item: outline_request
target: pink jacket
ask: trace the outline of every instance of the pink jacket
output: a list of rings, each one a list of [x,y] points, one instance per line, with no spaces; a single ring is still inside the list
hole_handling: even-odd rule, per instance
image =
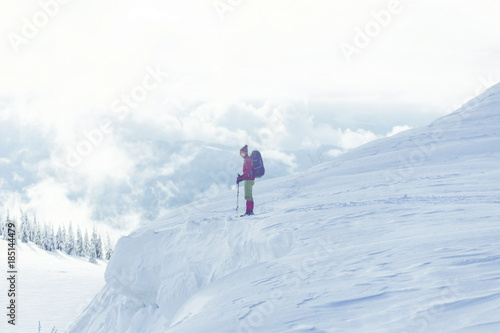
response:
[[[242,179],[245,180],[255,180],[255,178],[254,177],[250,177],[250,175],[253,171],[253,164],[252,159],[248,156],[244,159],[243,170]]]

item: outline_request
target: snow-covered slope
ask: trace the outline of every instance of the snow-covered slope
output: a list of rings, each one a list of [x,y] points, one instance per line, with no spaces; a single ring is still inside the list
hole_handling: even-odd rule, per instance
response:
[[[59,251],[55,252],[48,252],[31,243],[27,244],[19,242],[16,248],[17,252],[16,259],[18,273],[16,291],[17,317],[15,326],[8,324],[7,310],[3,311],[0,323],[0,332],[10,332],[14,333],[37,332],[40,323],[42,333],[50,332],[54,326],[58,332],[64,332],[85,308],[99,290],[104,286],[105,282],[103,277],[106,265],[101,261],[96,264],[92,264],[86,259],[68,255]],[[0,239],[0,259],[6,276],[7,264],[7,242]],[[7,298],[8,282],[3,275],[0,284],[2,307],[10,300]]]
[[[500,332],[500,139],[500,85],[497,85],[456,112],[423,127],[370,143],[303,173],[268,181],[260,180],[255,184],[256,215],[249,218],[235,218],[236,191],[189,205],[170,214],[120,240],[105,275],[107,284],[68,332],[405,332]]]

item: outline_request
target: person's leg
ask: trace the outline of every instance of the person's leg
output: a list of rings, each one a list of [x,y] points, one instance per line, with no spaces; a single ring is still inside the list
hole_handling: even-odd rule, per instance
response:
[[[247,208],[249,212],[249,215],[253,215],[254,201],[249,201],[247,202],[248,204]]]
[[[253,214],[253,209],[254,205],[252,191],[254,183],[254,181],[252,180],[245,180],[244,183],[245,199],[247,200],[246,207],[246,214],[249,215]]]

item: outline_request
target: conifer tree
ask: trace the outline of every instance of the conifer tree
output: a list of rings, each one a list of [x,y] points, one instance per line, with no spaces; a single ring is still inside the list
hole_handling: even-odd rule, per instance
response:
[[[109,235],[109,232],[107,235],[107,241],[105,257],[106,260],[110,260],[111,257],[113,253],[113,249],[111,243]]]
[[[16,217],[15,221],[16,219],[16,223],[15,238],[19,240],[22,238],[22,227],[23,229],[22,222],[22,217],[24,213],[23,212],[21,208],[20,211],[20,217],[19,222]]]
[[[98,241],[97,232],[95,226],[93,228],[92,235],[90,240],[89,251],[89,256],[95,255],[96,257],[97,258],[98,258],[97,253],[97,245]]]
[[[96,255],[97,259],[103,259],[103,249],[101,237],[99,234],[97,238],[96,249]]]
[[[70,225],[67,232],[66,239],[64,246],[64,250],[67,254],[72,255],[76,254],[75,253],[75,237],[74,237],[72,224],[70,221]]]
[[[15,226],[15,232],[14,239],[17,245],[18,242],[19,237],[20,239],[19,230],[19,226],[20,226],[19,222],[18,222],[16,217],[12,217],[11,220],[11,224],[12,222]],[[8,232],[8,225],[7,227],[7,234]]]
[[[41,248],[45,250],[48,250],[49,246],[49,239],[48,230],[48,226],[44,223],[42,228],[41,229]]]
[[[88,230],[85,230],[85,234],[83,243],[84,247],[84,256],[90,256],[90,245],[89,241]]]
[[[96,253],[95,244],[92,242],[90,242],[90,249],[89,262],[96,264],[97,262],[96,257]]]
[[[8,224],[11,223],[11,220],[9,211],[7,211],[7,216],[5,221],[6,222],[1,224],[2,232],[2,238],[5,240],[9,239],[8,238]]]
[[[36,229],[36,225],[37,223],[36,216],[34,216],[34,219],[32,223],[31,224],[29,232],[29,242],[31,242],[35,243],[35,241],[36,235],[35,237]]]
[[[85,252],[84,249],[82,236],[81,231],[79,225],[77,228],[75,244],[75,251],[76,255],[81,256],[81,257],[85,256]]]
[[[55,246],[55,250],[61,250],[60,243],[61,245],[61,239],[62,235],[61,226],[59,226],[55,236],[54,242]]]
[[[61,251],[65,251],[66,237],[66,229],[64,225],[63,225],[62,229],[60,242],[59,246]]]
[[[56,245],[54,231],[53,226],[50,226],[48,229],[48,251],[49,251],[53,252],[56,251]]]
[[[36,222],[34,225],[34,243],[41,248],[43,247],[43,241],[42,243],[43,234],[43,230],[42,230],[38,221],[36,221]]]
[[[20,240],[24,243],[28,243],[29,239],[30,229],[28,218],[26,213],[21,210],[21,222],[19,232],[19,236]]]

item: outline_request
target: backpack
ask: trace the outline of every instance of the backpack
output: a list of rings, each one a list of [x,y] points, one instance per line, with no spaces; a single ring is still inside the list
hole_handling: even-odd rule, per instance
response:
[[[253,171],[250,175],[255,178],[260,178],[265,175],[265,170],[263,162],[261,155],[259,151],[255,150],[250,156],[252,160],[253,167]]]

